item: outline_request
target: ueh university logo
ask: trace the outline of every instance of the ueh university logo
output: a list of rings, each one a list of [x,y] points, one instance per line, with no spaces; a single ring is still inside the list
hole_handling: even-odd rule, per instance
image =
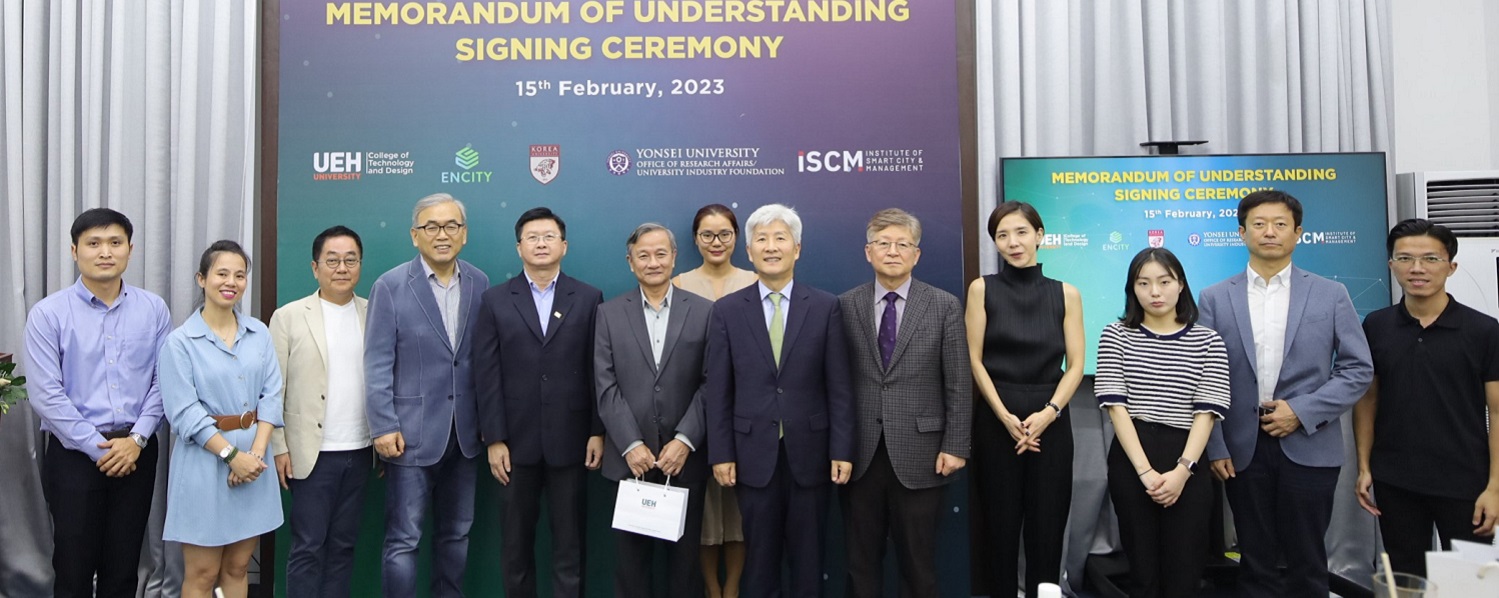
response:
[[[550,183],[558,176],[560,169],[560,145],[530,145],[530,171],[533,178],[543,185]]]
[[[357,180],[361,179],[363,168],[363,152],[315,152],[313,156],[313,166],[314,170],[313,181],[334,181]]]

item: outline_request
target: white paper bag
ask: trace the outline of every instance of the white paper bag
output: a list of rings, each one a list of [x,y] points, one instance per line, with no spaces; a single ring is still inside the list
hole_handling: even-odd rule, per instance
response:
[[[1462,597],[1490,597],[1499,596],[1499,547],[1454,539],[1451,551],[1434,551],[1426,553],[1427,577],[1435,585],[1440,596],[1457,598]]]
[[[619,483],[613,520],[613,528],[675,542],[684,535],[688,495],[688,489],[669,486],[670,479],[663,485],[627,478]]]

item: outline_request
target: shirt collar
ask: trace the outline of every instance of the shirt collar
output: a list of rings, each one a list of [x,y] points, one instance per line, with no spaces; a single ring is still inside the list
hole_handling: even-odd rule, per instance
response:
[[[424,278],[430,281],[435,280],[436,273],[423,257],[416,258],[421,265],[424,272]],[[455,264],[453,274],[448,283],[450,287],[454,282],[458,280],[461,275],[461,269]],[[441,284],[439,279],[439,284]]]
[[[1292,268],[1292,264],[1287,264],[1287,266],[1264,282],[1268,286],[1272,285],[1278,282],[1283,286],[1288,286]],[[1261,278],[1259,274],[1250,266],[1246,266],[1246,270],[1249,281],[1253,284],[1258,284]]]
[[[673,291],[672,287],[675,286],[669,284],[667,292],[659,309],[652,308],[642,288],[640,291],[641,293],[642,304],[645,309],[650,309],[654,311],[659,311],[670,308],[672,304]]]
[[[533,292],[538,293],[549,293],[555,291],[562,275],[559,270],[557,277],[553,279],[550,285],[544,290],[540,289],[527,271],[523,269],[522,273],[528,283],[528,285]]]
[[[762,280],[757,282],[760,298],[761,296],[762,301],[767,300],[769,296],[773,291],[766,286]],[[786,282],[788,283],[778,292],[785,298],[790,298],[793,287],[794,280]]]
[[[112,309],[120,304],[122,299],[128,295],[133,287],[121,280],[121,288],[119,296],[113,305],[106,305],[93,294],[84,284],[80,275],[72,287],[75,294],[80,300],[90,305],[95,305]]]
[[[1459,317],[1455,308],[1458,304],[1456,300],[1448,293],[1448,304],[1431,325],[1455,330],[1460,329]],[[1403,298],[1398,304],[1398,312],[1404,321],[1420,326],[1419,320],[1409,313]]]
[[[907,279],[892,292],[896,293],[901,300],[909,300],[909,291],[912,283],[913,277],[907,277]],[[883,301],[885,295],[891,292],[876,280],[874,288],[876,294],[875,298],[876,302]]]
[[[212,332],[201,315],[202,311],[202,307],[198,307],[184,323],[182,327],[189,337],[204,337],[209,336]],[[250,331],[246,321],[247,316],[236,309],[235,313],[236,321],[236,336],[241,330],[247,333]]]

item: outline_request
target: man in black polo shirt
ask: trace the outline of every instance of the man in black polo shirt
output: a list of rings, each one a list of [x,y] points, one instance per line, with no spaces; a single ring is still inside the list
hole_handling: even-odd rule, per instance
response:
[[[1425,576],[1424,553],[1430,549],[1431,528],[1435,525],[1444,549],[1455,539],[1491,542],[1499,512],[1499,427],[1485,424],[1499,414],[1499,321],[1458,302],[1445,292],[1445,280],[1456,271],[1457,239],[1449,229],[1418,218],[1399,222],[1389,233],[1387,245],[1392,273],[1405,293],[1402,302],[1370,314],[1363,324],[1375,365],[1375,380],[1353,411],[1359,470],[1357,494],[1363,508],[1378,517],[1382,536],[1395,571]]]

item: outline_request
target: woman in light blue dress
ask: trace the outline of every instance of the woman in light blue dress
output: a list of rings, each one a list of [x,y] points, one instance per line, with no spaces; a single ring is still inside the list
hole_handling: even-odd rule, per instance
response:
[[[227,598],[243,598],[247,592],[247,567],[260,535],[281,527],[283,517],[276,475],[266,475],[265,453],[273,428],[282,426],[282,379],[268,330],[260,321],[239,313],[235,306],[247,287],[249,258],[234,241],[217,241],[202,254],[196,279],[204,294],[204,305],[169,336],[158,358],[159,386],[175,438],[171,459],[164,540],[182,542],[185,572],[181,595],[185,598],[208,598],[217,585]]]

